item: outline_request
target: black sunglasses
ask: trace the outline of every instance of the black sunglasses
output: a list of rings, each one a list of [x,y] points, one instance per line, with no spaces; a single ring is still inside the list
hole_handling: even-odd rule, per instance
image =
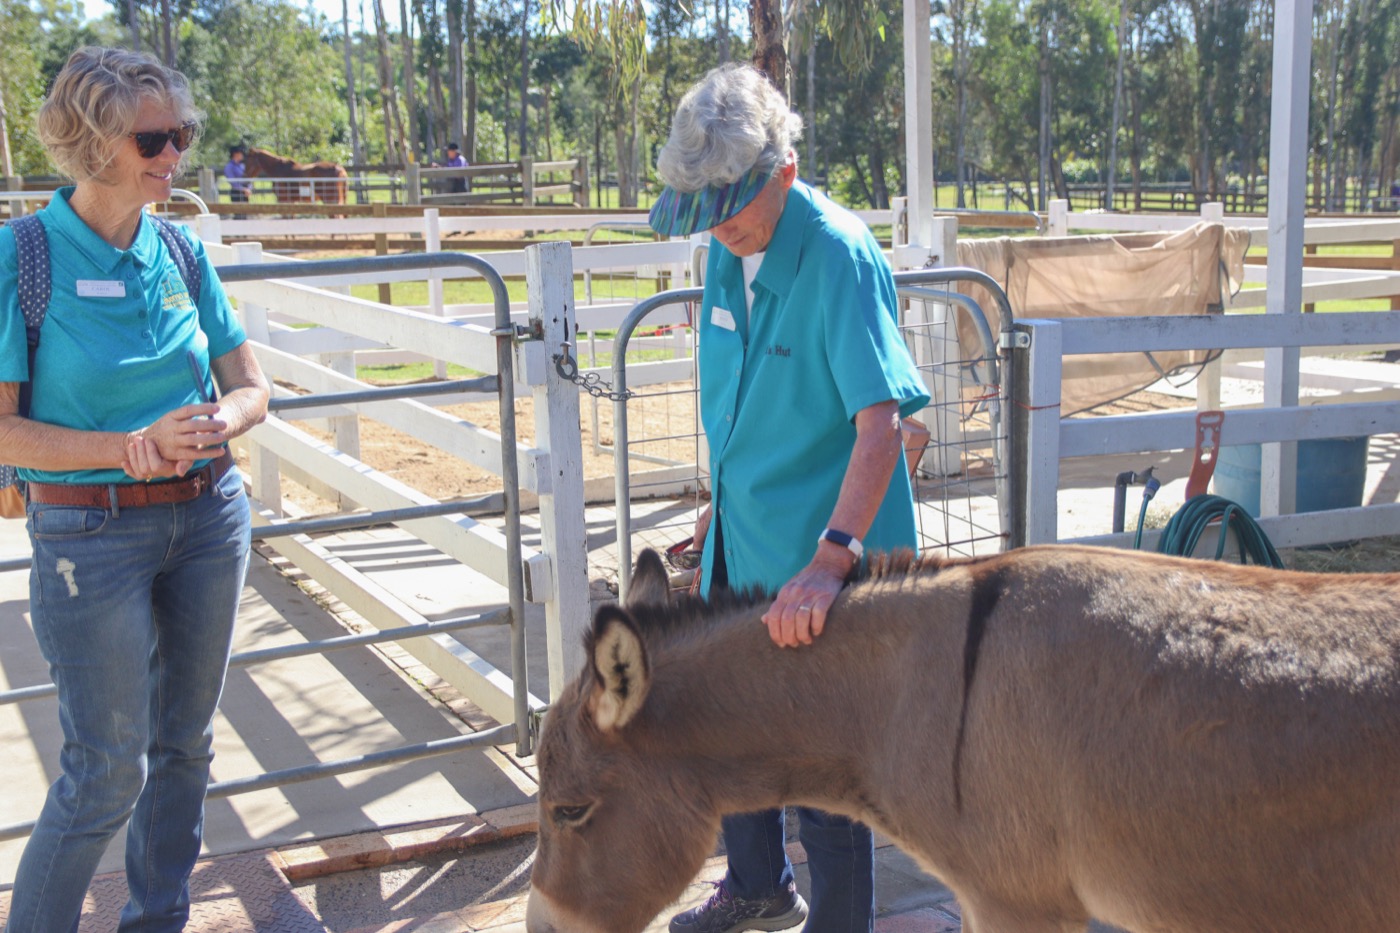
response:
[[[197,129],[197,123],[189,122],[175,129],[164,131],[135,132],[127,134],[135,140],[139,154],[144,158],[153,158],[162,153],[168,143],[173,143],[177,152],[185,152],[193,142]]]

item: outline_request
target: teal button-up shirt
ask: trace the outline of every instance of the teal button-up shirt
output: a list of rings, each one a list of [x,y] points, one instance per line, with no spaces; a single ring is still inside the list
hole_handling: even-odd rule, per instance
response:
[[[794,183],[754,281],[753,307],[747,314],[742,262],[717,241],[711,241],[699,327],[700,412],[710,448],[713,518],[723,533],[706,537],[702,581],[712,580],[716,537],[721,537],[730,587],[777,590],[807,565],[835,505],[856,439],[855,415],[871,405],[898,400],[902,416],[918,411],[930,400],[897,328],[897,302],[891,270],[865,224],[801,181]],[[868,549],[915,548],[917,537],[910,479],[898,465],[874,522],[862,540]]]
[[[52,274],[52,292],[47,317],[42,327],[33,380],[32,420],[80,430],[125,432],[146,426],[177,407],[202,401],[186,353],[193,349],[206,386],[210,388],[209,361],[239,347],[246,338],[200,242],[190,238],[203,273],[202,294],[191,300],[177,266],[151,223],[143,219],[131,248],[119,251],[91,230],[68,205],[73,189],[64,187],[40,214],[47,234]],[[29,378],[25,330],[17,292],[17,255],[13,233],[0,228],[0,382],[21,382]],[[133,483],[122,470],[47,471],[19,469],[22,479],[54,483]]]

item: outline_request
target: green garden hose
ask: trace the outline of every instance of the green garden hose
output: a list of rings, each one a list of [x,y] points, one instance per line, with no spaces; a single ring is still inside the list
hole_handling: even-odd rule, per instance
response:
[[[1158,544],[1158,552],[1186,556],[1192,555],[1201,536],[1209,525],[1218,520],[1222,526],[1214,559],[1222,560],[1229,531],[1233,530],[1239,545],[1239,560],[1240,564],[1251,563],[1285,569],[1276,550],[1262,530],[1245,509],[1233,501],[1212,494],[1202,494],[1191,498],[1173,516],[1164,530]]]

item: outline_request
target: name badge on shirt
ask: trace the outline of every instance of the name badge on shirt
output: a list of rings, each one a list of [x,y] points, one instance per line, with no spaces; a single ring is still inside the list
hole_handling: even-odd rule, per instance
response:
[[[76,280],[76,289],[78,297],[110,297],[121,298],[126,296],[125,283],[121,281],[95,280]]]
[[[713,306],[712,309],[711,319],[713,324],[724,329],[732,331],[736,331],[736,322],[732,313],[726,309],[717,306]]]

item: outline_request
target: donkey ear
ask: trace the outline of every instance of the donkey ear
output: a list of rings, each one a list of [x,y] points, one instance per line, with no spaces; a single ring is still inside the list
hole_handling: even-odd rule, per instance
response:
[[[635,568],[629,584],[626,605],[630,607],[649,606],[665,606],[670,600],[670,587],[669,578],[661,558],[654,549],[646,548],[638,555]]]
[[[649,663],[644,645],[630,616],[617,606],[604,606],[596,615],[590,644],[594,682],[587,706],[600,732],[608,733],[624,727],[641,708],[649,688]]]

